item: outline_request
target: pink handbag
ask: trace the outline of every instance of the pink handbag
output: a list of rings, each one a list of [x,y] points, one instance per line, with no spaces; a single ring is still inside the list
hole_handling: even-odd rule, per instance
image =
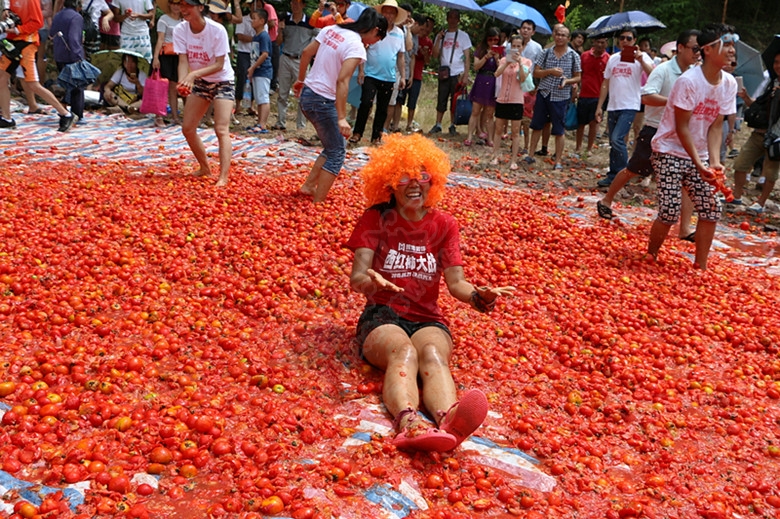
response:
[[[141,113],[163,116],[167,115],[168,93],[169,80],[160,77],[159,69],[155,69],[151,75],[145,82],[140,110]]]

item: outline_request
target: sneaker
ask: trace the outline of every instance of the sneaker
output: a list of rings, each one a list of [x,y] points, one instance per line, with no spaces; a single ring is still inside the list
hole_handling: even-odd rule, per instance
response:
[[[761,214],[764,210],[763,206],[762,206],[757,202],[756,202],[747,208],[747,211],[756,214]]]
[[[449,130],[449,134],[450,136],[454,136],[457,135],[457,130],[455,125],[450,125]]]
[[[546,156],[548,155],[548,151],[546,147],[542,147],[539,151],[535,152],[535,155],[538,156]]]
[[[12,128],[16,127],[16,123],[14,119],[7,120],[7,119],[0,117],[0,128]]]
[[[58,130],[60,132],[67,132],[71,128],[78,118],[75,114],[70,114],[63,117],[61,114],[60,118]]]
[[[736,148],[730,150],[727,156],[727,158],[732,159],[737,157],[739,153],[739,149],[738,151]]]
[[[721,197],[721,201],[734,206],[739,206],[743,205],[743,200],[742,202],[741,198],[736,198],[734,199],[730,202],[725,202],[725,197]]]
[[[439,124],[435,124],[428,133],[430,135],[437,134],[442,132],[442,128]]]
[[[600,187],[607,187],[611,186],[612,180],[607,177],[604,178],[597,182],[597,186]]]
[[[560,163],[556,163],[553,168],[555,170],[562,170],[563,168],[561,164]]]
[[[531,155],[527,156],[523,159],[525,163],[530,164],[534,164],[536,161]]]

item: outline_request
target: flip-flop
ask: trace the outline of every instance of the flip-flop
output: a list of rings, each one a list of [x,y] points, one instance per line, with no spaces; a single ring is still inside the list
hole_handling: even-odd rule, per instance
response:
[[[430,451],[445,452],[453,450],[460,442],[451,434],[435,428],[431,427],[424,432],[413,436],[408,435],[408,430],[403,431],[394,437],[392,443],[399,449],[417,451]]]
[[[696,231],[694,231],[689,234],[685,236],[680,238],[681,240],[686,241],[693,243],[695,243],[695,237]]]
[[[461,399],[450,407],[440,425],[440,429],[454,436],[457,442],[455,448],[468,438],[474,431],[478,429],[485,419],[488,411],[488,402],[484,393],[477,389],[473,389],[466,392]]]
[[[605,205],[600,201],[597,201],[597,207],[598,215],[602,218],[607,219],[611,219],[615,216],[611,208]]]

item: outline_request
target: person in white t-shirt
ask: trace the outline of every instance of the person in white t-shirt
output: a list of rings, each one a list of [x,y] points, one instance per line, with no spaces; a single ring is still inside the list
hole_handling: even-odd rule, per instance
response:
[[[629,159],[626,140],[635,117],[641,106],[641,81],[643,71],[648,74],[653,71],[653,60],[634,45],[636,38],[636,29],[627,26],[619,31],[619,46],[621,51],[610,56],[606,66],[596,111],[596,120],[601,124],[603,113],[602,106],[609,95],[607,126],[610,143],[610,164],[607,176],[598,182],[598,187],[609,187],[617,174],[625,168]]]
[[[153,57],[150,35],[149,21],[154,19],[155,13],[155,7],[151,0],[112,0],[111,8],[114,14],[114,20],[121,24],[120,41],[120,47],[125,50],[132,50],[142,55],[147,61],[151,62]]]
[[[658,215],[650,231],[648,254],[656,258],[671,228],[680,218],[682,188],[687,192],[698,214],[698,220],[695,233],[695,266],[705,271],[717,223],[721,216],[721,203],[715,195],[715,189],[707,180],[713,180],[716,175],[722,176],[723,166],[720,162],[720,150],[724,117],[736,111],[737,83],[733,76],[722,71],[725,64],[735,60],[735,44],[739,38],[730,25],[710,24],[696,38],[702,54],[703,65],[686,70],[672,87],[658,130],[652,141],[654,170],[658,176]]]
[[[200,166],[195,176],[206,176],[211,174],[204,145],[197,132],[198,126],[209,106],[213,104],[214,129],[218,140],[220,172],[216,185],[220,187],[227,185],[232,152],[232,146],[229,129],[235,94],[234,73],[228,57],[230,48],[227,32],[223,26],[204,16],[207,6],[199,0],[185,0],[181,7],[183,22],[176,26],[173,33],[174,51],[179,56],[178,85],[179,94],[187,98],[184,109],[182,131]]]
[[[429,130],[429,135],[441,133],[443,116],[449,99],[451,108],[454,108],[456,102],[454,95],[459,85],[467,85],[471,66],[471,50],[472,44],[470,38],[466,32],[459,29],[460,13],[456,10],[450,10],[447,14],[447,29],[439,32],[434,41],[432,52],[435,59],[439,59],[440,65],[436,108],[437,112],[436,124]],[[449,135],[456,135],[455,121],[453,119],[449,128]],[[448,76],[443,79],[442,74],[442,67],[447,67]]]
[[[313,197],[314,204],[323,202],[343,165],[346,154],[346,140],[351,134],[351,126],[347,120],[346,107],[350,80],[357,67],[366,60],[366,47],[383,39],[387,35],[388,22],[377,10],[368,8],[363,11],[357,21],[340,25],[332,25],[322,30],[304,50],[301,56],[297,82],[293,86],[293,90],[299,101],[303,114],[312,123],[323,146],[323,151],[316,160],[306,180],[299,190],[301,194]],[[316,59],[310,71],[309,65],[316,54]]]

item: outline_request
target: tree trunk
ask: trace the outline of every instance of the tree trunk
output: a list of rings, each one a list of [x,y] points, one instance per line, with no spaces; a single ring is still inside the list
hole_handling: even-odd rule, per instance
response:
[[[728,0],[724,0],[723,10],[722,15],[722,19],[721,23],[726,23],[727,10],[728,6]]]

